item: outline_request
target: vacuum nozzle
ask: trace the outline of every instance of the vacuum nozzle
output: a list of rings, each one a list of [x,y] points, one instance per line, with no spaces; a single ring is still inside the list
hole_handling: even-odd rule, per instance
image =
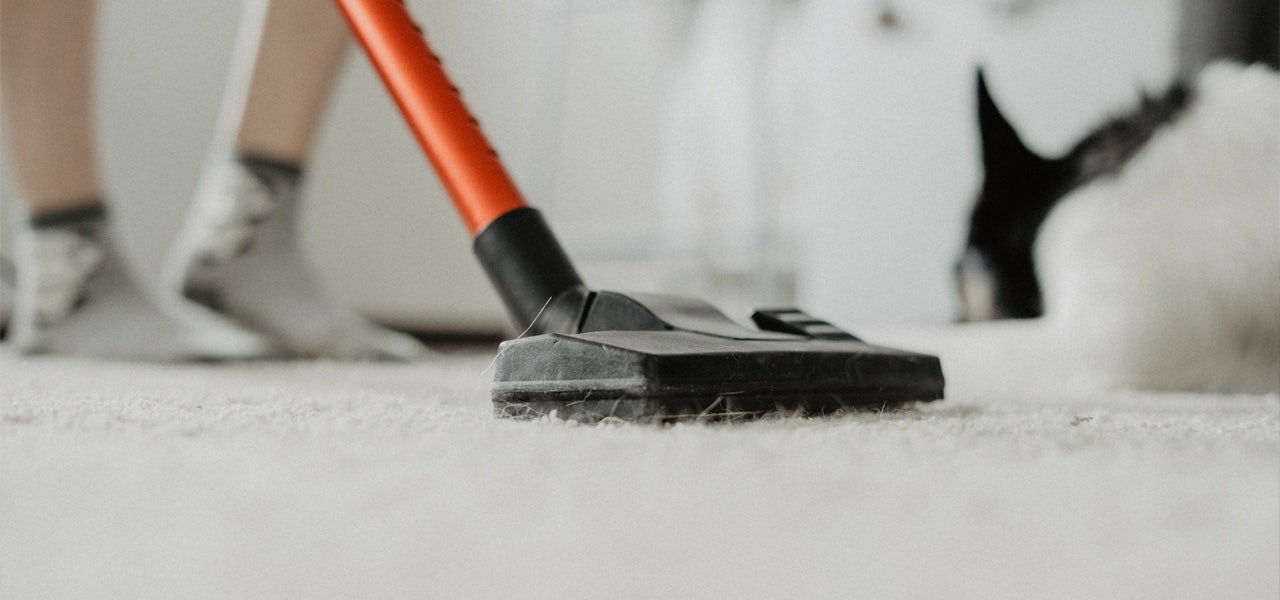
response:
[[[591,422],[610,417],[644,421],[680,419],[753,417],[769,413],[824,415],[855,408],[881,409],[913,402],[942,399],[944,380],[938,358],[870,345],[835,327],[796,310],[758,311],[752,317],[759,329],[742,327],[704,303],[683,298],[592,292],[583,332],[549,333],[503,342],[497,359],[492,394],[496,415],[530,419],[550,414],[563,419]]]
[[[944,381],[939,360],[931,356],[873,346],[830,324],[794,309],[757,311],[752,317],[754,328],[737,323],[708,303],[678,296],[590,291],[583,284],[535,209],[522,208],[501,217],[476,237],[475,251],[518,324],[532,335],[503,343],[496,362],[492,398],[499,417],[534,418],[549,415],[581,422],[612,417],[631,420],[746,417],[775,412],[821,416],[849,408],[879,408],[942,398]]]

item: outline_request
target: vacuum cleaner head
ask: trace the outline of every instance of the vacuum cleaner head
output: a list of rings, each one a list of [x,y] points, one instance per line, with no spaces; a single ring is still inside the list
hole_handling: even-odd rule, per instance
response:
[[[632,421],[754,417],[770,413],[793,415],[826,415],[851,408],[881,408],[942,398],[943,378],[938,358],[869,345],[834,327],[796,310],[760,311],[753,316],[758,331],[738,325],[708,305],[689,299],[597,292],[589,293],[586,331],[575,334],[551,333],[504,342],[498,355],[492,393],[497,416],[534,419],[548,414],[563,419],[591,422],[611,417]],[[600,327],[615,318],[626,321],[624,330]]]
[[[517,324],[536,334],[503,343],[496,361],[492,396],[497,416],[533,419],[545,415],[584,422],[613,417],[630,420],[745,417],[771,413],[823,415],[854,407],[883,407],[942,398],[944,378],[937,357],[872,346],[837,328],[797,310],[759,311],[753,317],[755,329],[739,324],[704,301],[673,296],[590,291],[583,284],[538,211],[527,207],[506,213],[483,230],[475,239],[474,249]]]

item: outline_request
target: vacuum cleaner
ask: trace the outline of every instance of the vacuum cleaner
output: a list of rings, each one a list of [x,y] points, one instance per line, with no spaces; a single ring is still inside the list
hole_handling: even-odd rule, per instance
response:
[[[754,417],[772,413],[812,416],[859,408],[877,409],[943,398],[944,378],[938,357],[870,345],[830,324],[795,309],[757,311],[752,317],[754,328],[737,323],[706,302],[680,297],[592,290],[586,287],[540,213],[526,204],[402,0],[337,0],[349,23],[445,187],[472,236],[475,253],[522,335],[501,344],[494,366],[492,399],[497,416],[516,418],[551,417],[589,422],[612,418],[633,421],[654,421]]]

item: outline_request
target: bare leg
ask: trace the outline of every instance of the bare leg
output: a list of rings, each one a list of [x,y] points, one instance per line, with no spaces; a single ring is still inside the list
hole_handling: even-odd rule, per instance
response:
[[[304,164],[309,154],[316,129],[349,44],[350,37],[345,23],[334,2],[324,0],[272,0],[268,6],[261,45],[254,65],[250,88],[236,142],[236,148],[241,153],[296,165]]]
[[[97,203],[102,194],[95,151],[92,82],[95,21],[95,3],[58,0],[0,0],[0,88],[4,93],[1,101],[10,157],[21,192],[33,214],[70,210]]]
[[[0,0],[0,89],[3,93],[3,116],[21,192],[29,205],[31,219],[20,231],[15,247],[17,278],[12,322],[14,344],[20,351],[90,355],[119,359],[169,360],[258,357],[270,350],[266,341],[192,305],[163,306],[141,288],[119,249],[103,205],[93,129],[93,59],[96,4],[65,0]]]
[[[424,355],[424,349],[412,338],[375,326],[330,294],[304,257],[296,228],[299,220],[298,196],[313,138],[350,39],[344,20],[333,2],[313,0],[270,0],[261,28],[245,27],[241,48],[258,47],[250,75],[248,95],[238,94],[237,73],[232,73],[224,108],[224,120],[237,117],[233,156],[216,156],[229,150],[219,143],[186,224],[171,253],[163,277],[165,285],[270,337],[295,355],[344,359],[408,359]],[[246,23],[255,23],[254,14],[248,14]]]

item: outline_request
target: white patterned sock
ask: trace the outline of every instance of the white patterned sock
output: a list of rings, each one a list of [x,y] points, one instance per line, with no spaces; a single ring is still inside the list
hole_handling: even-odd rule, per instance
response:
[[[100,204],[86,208],[34,217],[18,236],[16,262],[17,277],[11,328],[13,345],[23,353],[50,353],[84,355],[115,359],[160,361],[253,359],[273,355],[271,342],[191,303],[172,298],[163,300],[146,293],[126,264]]]
[[[343,359],[408,360],[423,357],[428,351],[412,337],[377,326],[336,299],[324,286],[303,256],[296,231],[298,186],[302,175],[298,167],[252,157],[239,157],[216,166],[216,171],[207,175],[184,228],[167,260],[165,285],[268,336],[293,353],[301,356]]]

